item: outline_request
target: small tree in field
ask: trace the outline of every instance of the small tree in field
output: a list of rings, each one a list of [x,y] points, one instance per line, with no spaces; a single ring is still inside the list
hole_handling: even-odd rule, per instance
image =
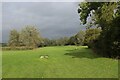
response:
[[[23,28],[20,34],[20,42],[22,42],[25,46],[30,47],[34,47],[34,48],[39,46],[39,44],[42,40],[42,39],[38,30],[39,29],[37,29],[33,26],[25,26],[27,27]]]
[[[9,37],[9,39],[8,46],[12,47],[19,46],[19,32],[18,34],[17,30],[13,29],[15,30],[11,30]]]

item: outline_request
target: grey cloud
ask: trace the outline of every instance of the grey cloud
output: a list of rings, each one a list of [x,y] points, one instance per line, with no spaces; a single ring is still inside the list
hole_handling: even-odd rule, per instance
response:
[[[83,28],[81,24],[80,26],[79,14],[78,16],[77,9],[78,3],[68,2],[18,2],[20,3],[14,2],[6,2],[8,3],[3,3],[2,9],[3,17],[2,19],[3,23],[3,42],[7,42],[8,40],[8,36],[11,29],[15,29],[20,30],[26,25],[36,25],[39,30],[40,28],[40,32],[43,37],[52,38],[56,38],[64,36],[69,36],[73,35],[79,31],[80,29],[84,29],[84,26]]]

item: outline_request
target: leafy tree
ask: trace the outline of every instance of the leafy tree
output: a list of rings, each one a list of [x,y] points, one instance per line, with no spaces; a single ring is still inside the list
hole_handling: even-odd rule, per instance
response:
[[[83,45],[84,44],[85,32],[81,30],[81,31],[78,32],[75,36],[75,44],[78,45]]]
[[[76,42],[75,36],[71,36],[68,41],[68,45],[76,45],[75,40]]]
[[[9,36],[9,40],[8,45],[12,47],[19,46],[19,32],[18,34],[17,30],[13,29],[13,31],[12,29]]]
[[[27,27],[23,28],[20,34],[20,42],[22,42],[25,46],[30,47],[38,47],[42,41],[42,39],[38,30],[39,29],[37,29],[33,26],[25,26]]]
[[[47,39],[49,38],[44,38],[43,40],[43,44],[41,44],[45,47],[46,46],[53,46],[53,43],[56,43],[52,41],[54,40]]]
[[[90,44],[94,44],[94,41],[97,40],[98,36],[99,37],[101,30],[102,29],[96,28],[89,28],[91,29],[87,29],[85,35],[84,44],[87,44],[89,48],[91,46],[93,46]]]
[[[70,37],[68,41],[67,40],[67,45],[83,45],[84,44],[85,32],[84,31],[80,31],[75,35]]]
[[[67,44],[68,40],[68,37],[62,37],[56,40],[56,44],[59,46],[63,46]]]
[[[92,20],[93,24],[98,24],[100,28],[101,26],[102,31],[98,39],[95,44],[93,44],[94,47],[97,52],[98,53],[106,56],[113,57],[120,56],[119,52],[120,50],[120,46],[119,48],[120,42],[120,37],[119,39],[120,29],[120,23],[119,25],[120,17],[120,1],[116,2],[92,2],[80,3],[79,6],[78,12],[80,15],[80,19],[84,25],[85,24],[87,23],[87,18],[93,16],[94,16]]]
[[[43,45],[44,43],[44,46],[63,46],[67,44],[69,38],[67,37],[62,37],[58,39],[53,39],[51,40],[46,38],[42,40],[44,40],[44,41]]]

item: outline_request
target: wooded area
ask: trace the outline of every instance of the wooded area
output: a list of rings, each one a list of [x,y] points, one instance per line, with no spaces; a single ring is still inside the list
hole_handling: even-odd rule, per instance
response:
[[[78,12],[80,15],[80,20],[84,23],[82,24],[86,24],[87,22],[87,18],[89,15],[92,19],[91,23],[92,27],[94,24],[96,27],[100,27],[102,30],[99,37],[91,42],[89,43],[92,49],[98,54],[100,54],[104,56],[111,57],[115,57],[120,58],[120,52],[119,54],[120,50],[120,1],[116,2],[91,2],[81,3],[79,6]]]

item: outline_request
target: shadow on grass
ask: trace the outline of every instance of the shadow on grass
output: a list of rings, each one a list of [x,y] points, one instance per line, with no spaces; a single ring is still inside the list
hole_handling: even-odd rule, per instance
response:
[[[72,57],[73,58],[88,58],[92,59],[96,58],[100,58],[101,57],[94,53],[93,52],[91,49],[87,48],[80,48],[80,49],[66,50],[68,52],[63,55],[68,55]]]

